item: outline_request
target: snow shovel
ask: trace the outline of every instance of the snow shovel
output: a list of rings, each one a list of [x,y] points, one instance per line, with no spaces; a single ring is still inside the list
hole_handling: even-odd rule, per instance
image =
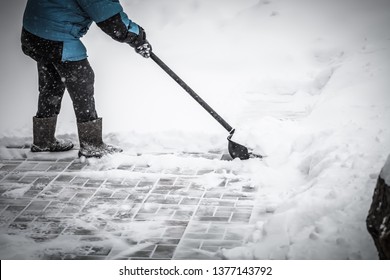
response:
[[[192,97],[216,120],[229,132],[229,136],[227,138],[228,142],[228,149],[229,153],[232,158],[239,158],[242,160],[246,160],[250,158],[263,158],[262,155],[255,154],[248,150],[248,148],[231,140],[235,131],[235,129],[230,126],[220,115],[216,112],[196,93],[176,74],[160,59],[152,52],[150,56],[153,61],[158,65],[170,76]]]

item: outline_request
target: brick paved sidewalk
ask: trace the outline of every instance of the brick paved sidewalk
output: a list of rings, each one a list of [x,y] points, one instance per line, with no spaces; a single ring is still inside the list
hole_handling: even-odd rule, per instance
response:
[[[22,150],[11,150],[11,159],[0,159],[0,229],[2,248],[6,248],[7,252],[0,253],[2,258],[67,259],[217,259],[222,258],[221,249],[238,247],[246,242],[253,227],[251,217],[254,205],[255,188],[251,187],[243,178],[226,169],[209,170],[182,169],[156,170],[147,165],[137,163],[122,165],[109,169],[80,162],[76,157],[76,151],[69,151],[64,158],[58,159],[52,154],[35,156]],[[198,155],[181,155],[188,157],[222,158],[223,152]],[[209,186],[199,179],[210,175],[219,182],[217,185]]]

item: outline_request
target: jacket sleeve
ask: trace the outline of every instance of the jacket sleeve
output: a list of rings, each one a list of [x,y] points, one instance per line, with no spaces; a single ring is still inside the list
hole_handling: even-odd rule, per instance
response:
[[[102,30],[115,40],[120,42],[124,42],[132,44],[135,39],[135,36],[140,34],[140,29],[138,25],[130,20],[126,14],[123,10],[123,8],[119,2],[119,0],[77,0],[81,7]]]
[[[117,41],[130,44],[131,45],[136,41],[139,30],[139,26],[129,20],[128,21],[128,26],[123,18],[122,12],[115,15],[101,22],[96,24],[107,34],[112,38]]]
[[[123,13],[123,8],[119,2],[119,0],[77,0],[77,1],[82,9],[89,15],[94,22],[98,23],[108,19],[109,18],[119,13]]]

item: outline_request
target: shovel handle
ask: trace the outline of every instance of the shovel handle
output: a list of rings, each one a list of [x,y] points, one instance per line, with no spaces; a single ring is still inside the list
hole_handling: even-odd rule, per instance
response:
[[[153,61],[158,65],[171,77],[192,97],[216,120],[230,133],[232,133],[234,129],[216,112],[193,90],[175,73],[159,58],[158,58],[156,54],[152,52],[150,56]]]

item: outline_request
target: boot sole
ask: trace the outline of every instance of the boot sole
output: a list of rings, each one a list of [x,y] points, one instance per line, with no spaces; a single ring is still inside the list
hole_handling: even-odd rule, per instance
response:
[[[80,152],[79,151],[78,156],[79,158],[83,158],[81,157],[88,158],[95,158],[99,159],[103,157],[105,155],[86,155]]]
[[[99,159],[103,157],[103,156],[116,154],[118,153],[122,153],[123,151],[122,149],[114,152],[108,152],[99,154],[89,155],[83,154],[83,153],[79,151],[78,153],[78,157],[81,158],[81,157],[90,158],[95,158]]]
[[[35,146],[32,146],[30,149],[30,151],[34,153],[45,152],[65,152],[73,149],[74,145],[72,145],[70,146],[65,149],[57,150],[59,149],[49,149],[51,148],[42,149]]]

